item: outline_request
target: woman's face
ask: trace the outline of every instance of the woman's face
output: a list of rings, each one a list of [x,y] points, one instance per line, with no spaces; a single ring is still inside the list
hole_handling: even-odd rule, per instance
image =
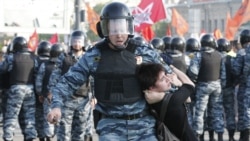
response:
[[[150,87],[150,90],[153,90],[159,92],[163,92],[167,91],[171,89],[171,81],[169,77],[165,74],[165,71],[161,71],[158,76],[158,78],[154,86]]]

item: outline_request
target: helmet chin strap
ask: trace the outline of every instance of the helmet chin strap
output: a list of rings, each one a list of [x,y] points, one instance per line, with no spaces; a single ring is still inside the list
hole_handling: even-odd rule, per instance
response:
[[[72,48],[70,49],[74,52],[77,52],[82,51],[82,47],[81,49],[76,49]]]

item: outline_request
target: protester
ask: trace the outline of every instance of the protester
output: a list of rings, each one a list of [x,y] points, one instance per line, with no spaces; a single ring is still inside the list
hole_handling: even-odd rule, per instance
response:
[[[152,105],[152,108],[155,109],[158,114],[163,114],[160,112],[166,112],[161,110],[161,106],[163,102],[164,97],[168,94],[172,84],[178,85],[180,87],[175,91],[170,99],[167,109],[167,112],[164,121],[165,124],[173,134],[182,141],[196,141],[197,139],[191,127],[188,122],[187,111],[186,107],[185,102],[190,96],[190,95],[194,94],[194,83],[181,71],[171,65],[173,71],[176,75],[170,74],[172,75],[166,75],[164,67],[161,64],[151,63],[140,64],[137,69],[137,73],[138,79],[141,85],[142,90],[144,91],[147,102]],[[182,83],[177,84],[180,80]]]
[[[155,130],[155,119],[149,112],[149,108],[143,96],[135,75],[136,65],[142,62],[153,62],[160,63],[160,55],[151,48],[147,46],[129,42],[134,34],[134,28],[133,17],[129,9],[125,4],[118,2],[112,2],[103,7],[101,14],[100,21],[97,25],[97,30],[100,37],[105,38],[95,45],[84,54],[76,64],[69,69],[69,71],[62,76],[56,86],[52,88],[52,92],[53,96],[52,101],[52,110],[48,115],[48,121],[53,122],[58,122],[61,117],[61,109],[63,105],[63,97],[66,97],[70,95],[88,80],[89,76],[93,76],[94,80],[94,93],[98,102],[95,108],[102,114],[97,126],[96,130],[99,136],[99,140],[104,141],[116,140],[123,141],[131,140],[138,141],[157,141]],[[171,74],[171,69],[166,65],[166,70]]]

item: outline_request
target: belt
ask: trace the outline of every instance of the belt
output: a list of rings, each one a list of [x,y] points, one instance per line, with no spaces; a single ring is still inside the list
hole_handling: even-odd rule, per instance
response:
[[[73,94],[72,97],[75,98],[80,98],[80,97],[84,98],[88,97],[85,95]]]
[[[146,112],[141,112],[141,113],[130,115],[117,116],[109,115],[104,115],[103,113],[102,117],[105,118],[112,118],[117,119],[128,120],[132,120],[144,117],[150,113]]]

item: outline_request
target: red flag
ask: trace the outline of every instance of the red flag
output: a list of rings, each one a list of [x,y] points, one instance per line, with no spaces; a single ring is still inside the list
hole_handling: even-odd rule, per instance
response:
[[[170,25],[168,25],[166,31],[166,35],[168,36],[172,36],[171,29]]]
[[[172,26],[175,27],[176,31],[179,36],[183,36],[188,30],[188,26],[189,26],[188,24],[183,17],[179,14],[175,8],[173,8],[172,11]]]
[[[234,37],[236,33],[242,24],[247,23],[250,19],[250,0],[243,0],[241,5],[240,7],[232,19],[228,20],[227,19],[226,32],[227,30],[226,35],[227,39],[232,40]]]
[[[214,30],[214,37],[217,39],[223,38],[221,31],[217,28]]]
[[[57,43],[58,41],[58,34],[56,32],[54,35],[53,34],[49,40],[50,43],[53,44]]]
[[[227,14],[226,24],[225,31],[225,35],[226,39],[231,40],[235,39],[234,38],[234,35],[236,31],[237,30],[235,25],[234,22],[235,21],[232,21],[229,11]]]
[[[154,33],[154,32],[151,26],[144,28],[141,33],[145,40],[149,41],[153,39],[155,34]]]
[[[158,21],[166,18],[166,15],[164,6],[162,0],[141,0],[140,4],[132,11],[134,12],[132,12],[135,18],[134,20],[135,26],[135,30],[138,31],[142,31],[140,30],[150,26],[156,22]]]
[[[86,3],[87,11],[88,21],[90,29],[97,35],[99,34],[97,34],[96,25],[99,20],[99,16],[100,17],[90,6],[89,3]]]
[[[36,29],[30,37],[28,43],[28,47],[32,52],[36,52],[35,51],[37,47],[39,42],[39,38],[37,32],[36,31]]]
[[[250,0],[244,0],[241,5],[241,6],[237,12],[236,13],[234,17],[233,18],[233,22],[234,20],[237,24],[239,26],[244,23],[245,23],[250,20],[250,15],[249,17],[250,11]]]

